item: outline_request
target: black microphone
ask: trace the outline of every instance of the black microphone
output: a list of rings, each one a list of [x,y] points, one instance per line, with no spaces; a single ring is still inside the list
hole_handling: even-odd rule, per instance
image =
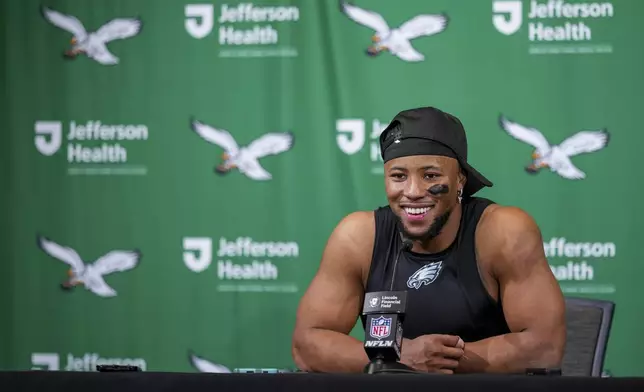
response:
[[[393,288],[395,280],[399,259],[403,251],[410,251],[413,246],[413,242],[410,240],[402,236],[402,234],[401,233],[402,242],[402,246],[397,254],[397,256],[394,262],[391,279],[390,286],[390,291],[393,291]]]
[[[389,291],[382,291],[365,293],[362,315],[365,332],[364,348],[370,361],[363,372],[370,374],[391,371],[403,371],[414,372],[411,368],[399,362],[401,354],[403,334],[403,323],[406,309],[407,291],[393,291],[398,262],[402,252],[412,248],[413,242],[401,235],[402,245],[397,253],[393,266]]]

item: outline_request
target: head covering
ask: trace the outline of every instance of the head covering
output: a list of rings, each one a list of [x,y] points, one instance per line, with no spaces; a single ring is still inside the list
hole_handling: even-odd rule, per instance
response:
[[[436,155],[447,156],[457,159],[467,178],[466,184],[463,190],[464,196],[470,196],[486,186],[492,188],[493,183],[467,163],[468,149],[467,139],[463,125],[457,117],[433,107],[422,107],[403,111],[396,115],[380,136],[381,156],[385,162],[395,158],[416,155]]]

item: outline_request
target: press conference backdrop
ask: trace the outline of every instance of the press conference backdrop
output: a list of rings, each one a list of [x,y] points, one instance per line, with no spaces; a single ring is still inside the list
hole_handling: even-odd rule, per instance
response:
[[[628,0],[608,2],[544,1],[355,0],[343,9],[337,0],[222,2],[134,0],[12,0],[1,3],[4,30],[3,117],[3,259],[0,268],[1,339],[0,368],[87,371],[102,363],[136,364],[146,371],[230,371],[241,368],[293,368],[289,346],[298,302],[315,272],[328,236],[342,217],[355,210],[370,210],[386,203],[377,136],[398,111],[430,104],[460,116],[468,131],[471,162],[496,183],[479,195],[527,210],[541,226],[547,258],[566,295],[613,300],[618,304],[604,371],[614,376],[644,375],[639,348],[643,346],[641,220],[644,214],[639,195],[644,184],[639,168],[641,159],[644,50],[642,46],[644,1]],[[357,326],[351,334],[361,339],[364,333]]]

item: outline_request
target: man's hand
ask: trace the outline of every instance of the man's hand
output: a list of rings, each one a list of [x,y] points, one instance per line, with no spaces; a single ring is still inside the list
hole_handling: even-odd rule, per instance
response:
[[[448,374],[452,374],[459,364],[459,360],[463,354],[464,343],[462,339],[457,336],[432,334],[420,336],[414,339],[403,339],[401,358],[402,363],[416,370],[432,373],[436,372]]]

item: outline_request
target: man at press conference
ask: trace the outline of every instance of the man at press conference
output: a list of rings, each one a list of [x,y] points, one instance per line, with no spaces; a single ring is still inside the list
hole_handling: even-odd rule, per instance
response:
[[[529,368],[560,368],[566,337],[564,297],[545,257],[541,234],[534,220],[520,208],[499,205],[487,199],[472,196],[478,191],[493,184],[467,162],[468,148],[464,127],[457,117],[432,107],[425,107],[399,112],[379,137],[384,164],[385,190],[389,205],[372,211],[353,212],[342,219],[330,235],[317,272],[298,306],[292,349],[293,359],[300,370],[311,372],[363,372],[369,360],[361,341],[349,336],[362,309],[365,293],[388,290],[392,279],[394,290],[407,290],[407,299],[400,362],[416,371],[435,373],[522,373]],[[396,275],[392,278],[392,262],[399,253]]]

